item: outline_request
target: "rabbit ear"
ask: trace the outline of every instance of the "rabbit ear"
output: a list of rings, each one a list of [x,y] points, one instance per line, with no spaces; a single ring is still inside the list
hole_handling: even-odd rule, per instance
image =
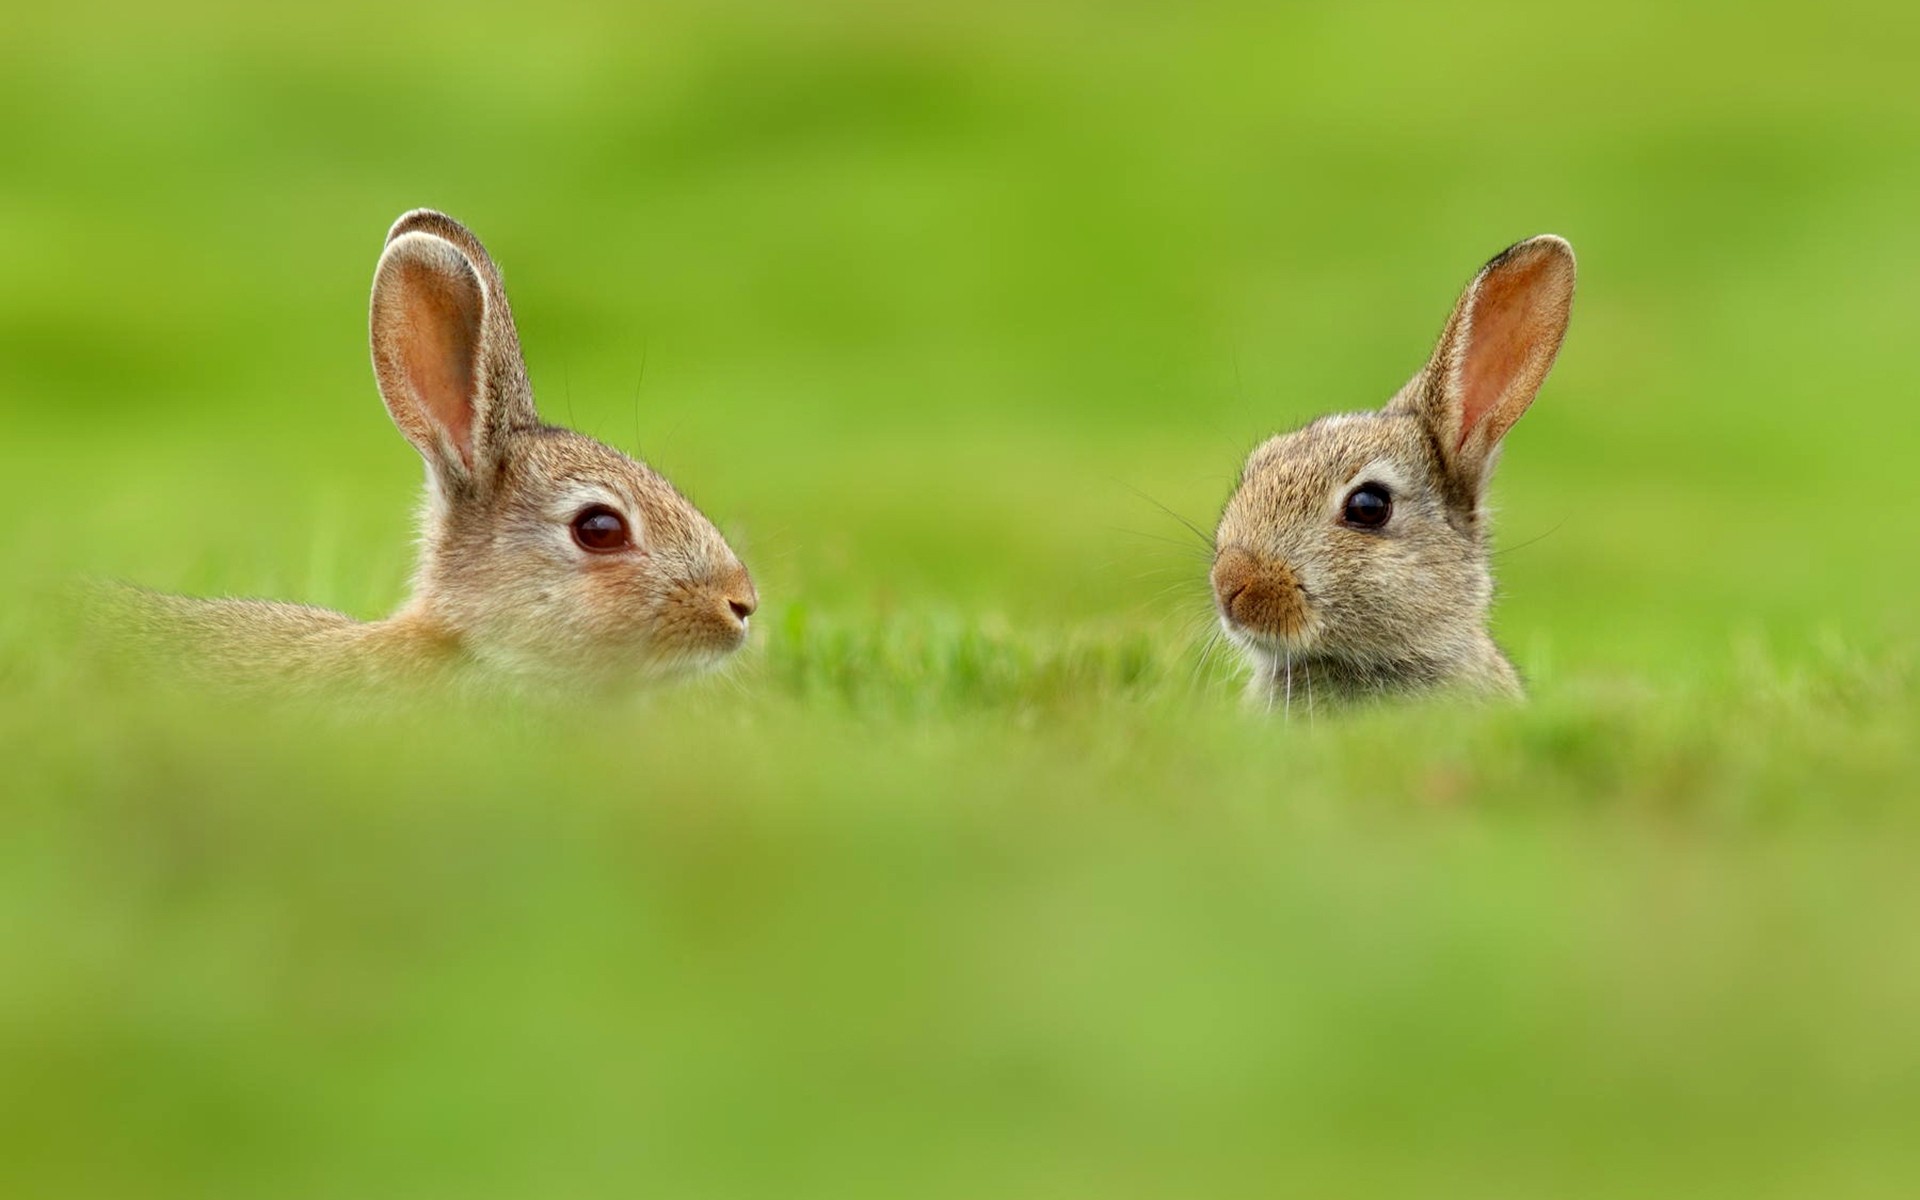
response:
[[[472,235],[448,217],[424,211],[410,214],[395,225],[375,273],[370,320],[373,364],[383,398],[398,428],[428,461],[443,486],[489,480],[498,469],[501,435],[511,429],[537,426],[538,422],[515,331],[495,267]]]
[[[1471,497],[1483,489],[1502,438],[1530,406],[1552,366],[1566,332],[1575,285],[1575,261],[1571,246],[1558,236],[1542,235],[1513,245],[1483,267],[1460,297],[1427,366],[1394,406],[1415,412],[1426,424],[1440,450],[1449,473]]]

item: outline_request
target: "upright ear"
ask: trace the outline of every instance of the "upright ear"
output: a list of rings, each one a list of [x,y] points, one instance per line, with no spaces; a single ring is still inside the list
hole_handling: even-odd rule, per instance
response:
[[[1444,458],[1447,471],[1467,496],[1477,498],[1484,488],[1502,438],[1530,406],[1555,361],[1569,321],[1577,271],[1571,245],[1555,235],[1541,235],[1513,245],[1483,267],[1459,298],[1428,364],[1391,407],[1416,413],[1428,427]]]
[[[539,424],[517,339],[496,269],[472,234],[448,217],[423,210],[403,217],[391,232],[376,271],[371,302],[370,331],[373,362],[382,397],[397,427],[426,459],[443,488],[488,481],[497,470],[504,432]]]

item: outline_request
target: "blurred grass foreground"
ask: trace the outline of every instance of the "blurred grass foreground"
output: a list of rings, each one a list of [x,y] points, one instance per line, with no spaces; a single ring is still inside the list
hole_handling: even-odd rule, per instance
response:
[[[1914,630],[1920,224],[1920,14],[1895,4],[802,5],[166,7],[80,2],[0,15],[0,1196],[1912,1196],[1920,1186],[1920,715]],[[503,264],[545,412],[654,462],[719,520],[765,599],[748,660],[722,679],[613,704],[459,703],[356,712],[228,704],[98,662],[66,617],[76,579],[302,600],[378,616],[403,594],[419,462],[381,412],[365,358],[366,287],[386,224],[418,204],[470,221]],[[1255,441],[1320,412],[1378,404],[1420,363],[1461,282],[1502,245],[1547,230],[1572,239],[1583,269],[1569,344],[1496,479],[1500,636],[1533,684],[1526,709],[1421,707],[1282,721],[1240,707],[1232,664],[1206,648],[1205,548],[1158,506],[1206,527]]]

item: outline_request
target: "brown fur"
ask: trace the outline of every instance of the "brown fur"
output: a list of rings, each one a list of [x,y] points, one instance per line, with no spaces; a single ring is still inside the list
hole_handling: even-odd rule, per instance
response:
[[[1553,363],[1567,326],[1576,273],[1571,248],[1560,238],[1545,235],[1515,245],[1489,263],[1464,290],[1427,365],[1384,407],[1375,412],[1326,417],[1256,448],[1217,526],[1212,584],[1223,627],[1253,669],[1252,695],[1267,702],[1335,701],[1444,688],[1515,697],[1523,694],[1519,676],[1486,629],[1494,589],[1487,558],[1486,490],[1503,436],[1528,408]],[[1356,528],[1342,519],[1348,494],[1367,481],[1387,487],[1392,515],[1379,529]]]
[[[406,214],[391,229],[375,276],[370,319],[371,354],[383,398],[396,425],[426,460],[428,479],[421,552],[410,599],[387,619],[362,623],[328,610],[260,600],[201,600],[141,593],[127,621],[134,631],[176,647],[199,673],[253,683],[363,683],[534,680],[567,687],[661,677],[716,665],[744,643],[757,598],[747,571],[709,520],[654,471],[597,441],[539,420],[498,268],[472,233],[442,213],[421,210]],[[571,520],[591,504],[620,512],[632,534],[632,545],[611,553],[588,553],[572,539]]]

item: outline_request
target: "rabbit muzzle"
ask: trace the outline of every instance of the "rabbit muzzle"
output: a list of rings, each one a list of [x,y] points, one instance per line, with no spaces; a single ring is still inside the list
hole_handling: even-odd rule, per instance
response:
[[[1210,575],[1217,608],[1230,629],[1268,639],[1291,641],[1299,639],[1307,629],[1310,615],[1304,587],[1293,570],[1282,560],[1258,555],[1240,546],[1229,546],[1218,553]]]

